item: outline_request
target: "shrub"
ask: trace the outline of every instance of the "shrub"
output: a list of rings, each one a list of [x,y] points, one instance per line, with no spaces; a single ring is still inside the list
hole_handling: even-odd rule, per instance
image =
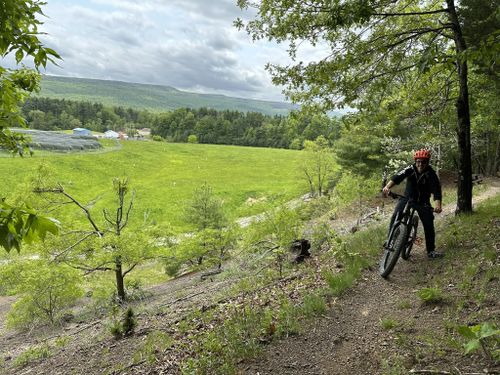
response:
[[[113,316],[110,323],[108,324],[108,328],[110,332],[113,336],[117,340],[124,337],[129,336],[133,333],[137,325],[137,321],[134,313],[132,308],[128,307],[122,314],[123,315],[119,318],[116,317],[117,312],[116,308],[113,314]]]
[[[158,135],[153,135],[152,138],[153,141],[160,142],[164,142],[165,140],[164,138]]]
[[[66,308],[71,305],[79,298],[83,295],[83,290],[79,284],[81,276],[79,272],[73,269],[62,265],[49,264],[41,260],[39,261],[28,261],[18,266],[20,277],[14,291],[19,295],[19,299],[13,304],[12,308],[7,317],[7,324],[9,327],[25,329],[39,324],[48,322],[52,325],[58,323]]]
[[[198,143],[198,137],[196,135],[192,134],[190,135],[189,135],[187,139],[187,143],[195,144]]]

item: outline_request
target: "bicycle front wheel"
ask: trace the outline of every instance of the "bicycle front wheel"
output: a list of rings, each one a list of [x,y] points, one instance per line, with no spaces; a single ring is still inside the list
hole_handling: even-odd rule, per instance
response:
[[[380,275],[385,278],[389,276],[393,269],[406,242],[405,240],[407,236],[406,234],[407,230],[406,226],[404,224],[400,224],[395,228],[391,237],[387,245],[384,249],[384,253],[380,261],[379,270]]]

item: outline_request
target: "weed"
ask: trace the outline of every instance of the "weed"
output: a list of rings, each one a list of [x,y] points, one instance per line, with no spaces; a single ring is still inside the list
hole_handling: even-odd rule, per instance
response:
[[[57,348],[61,348],[65,347],[68,343],[72,341],[72,338],[68,336],[59,336],[55,341],[55,345]]]
[[[19,367],[23,367],[32,362],[41,359],[47,358],[51,356],[51,352],[49,346],[46,344],[42,344],[44,345],[34,346],[29,348],[19,355],[14,361],[14,366]]]
[[[281,304],[277,320],[276,329],[276,333],[278,337],[289,337],[287,336],[298,334],[300,331],[299,316],[300,312],[292,303],[287,300],[281,302]]]
[[[405,309],[410,309],[412,306],[411,301],[407,300],[400,300],[397,305],[398,309],[404,310]]]
[[[467,341],[464,345],[466,355],[467,354],[482,349],[484,356],[490,360],[500,360],[500,329],[490,323],[486,322],[480,324],[469,327],[470,326],[460,326],[456,329]]]
[[[435,304],[439,303],[443,301],[443,294],[441,289],[437,287],[430,287],[426,288],[423,288],[416,292],[418,296],[424,303],[429,304]]]
[[[382,318],[380,321],[381,326],[386,330],[390,330],[398,326],[398,322],[395,320],[391,318]]]
[[[331,292],[333,296],[338,296],[344,293],[348,289],[352,286],[356,278],[356,274],[346,271],[339,273],[335,273],[328,271],[323,272],[323,276],[325,279],[329,287]]]
[[[393,356],[389,359],[383,359],[382,362],[382,366],[383,374],[386,375],[406,375],[408,372],[405,367],[404,364],[404,360],[401,356],[396,355],[394,356]]]
[[[304,317],[309,318],[325,313],[327,309],[326,303],[324,298],[317,294],[310,294],[312,295],[307,295],[304,299],[301,311]]]

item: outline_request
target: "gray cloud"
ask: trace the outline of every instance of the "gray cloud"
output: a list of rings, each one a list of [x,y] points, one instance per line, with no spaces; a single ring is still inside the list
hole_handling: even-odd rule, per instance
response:
[[[44,43],[58,51],[64,59],[58,67],[48,66],[47,73],[60,75],[168,85],[185,90],[273,100],[283,100],[280,90],[272,85],[264,66],[270,56],[286,55],[274,45],[253,45],[245,34],[237,31],[232,25],[232,21],[242,13],[233,0],[220,0],[209,2],[205,0],[144,0],[140,2],[129,0],[75,0],[71,3],[64,0],[51,0],[45,12],[50,18],[45,20],[41,30],[48,33],[43,39]]]

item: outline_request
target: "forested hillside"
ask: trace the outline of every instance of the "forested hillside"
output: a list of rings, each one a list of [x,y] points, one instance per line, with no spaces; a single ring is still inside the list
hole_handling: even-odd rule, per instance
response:
[[[147,109],[154,112],[162,112],[179,108],[211,108],[217,110],[234,110],[244,112],[258,112],[270,115],[285,115],[298,107],[288,103],[247,99],[211,94],[199,94],[179,90],[169,86],[153,85],[116,81],[66,77],[48,76],[46,75],[42,77],[40,97],[75,100],[96,103],[101,103],[107,106],[129,107],[137,110],[142,109]]]
[[[321,115],[315,115],[297,118],[286,116],[270,116],[255,112],[242,112],[234,110],[225,110],[221,111],[205,108],[196,109],[182,108],[171,111],[160,113],[121,107],[109,107],[99,103],[32,97],[23,105],[23,112],[30,128],[44,130],[60,130],[84,127],[97,132],[103,132],[110,129],[126,131],[131,137],[137,133],[137,129],[152,128],[152,134],[172,142],[187,142],[190,136],[198,143],[226,144],[252,146],[302,149],[305,140],[314,140],[321,135],[331,142],[338,138],[341,124],[338,118]]]

